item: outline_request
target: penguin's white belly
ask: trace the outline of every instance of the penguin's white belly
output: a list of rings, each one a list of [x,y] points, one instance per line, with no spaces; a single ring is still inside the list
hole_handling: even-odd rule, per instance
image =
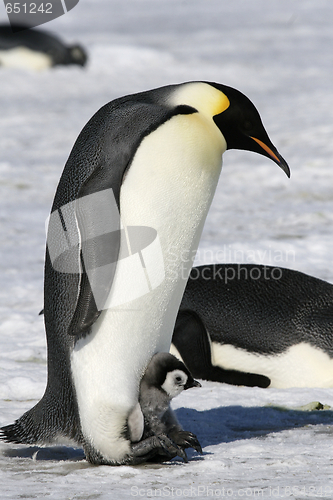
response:
[[[49,57],[45,54],[41,52],[37,52],[29,49],[25,47],[18,47],[13,49],[0,51],[0,66],[3,66],[13,68],[20,68],[36,70],[37,71],[46,69],[51,67],[51,61]]]
[[[133,300],[113,306],[113,297],[124,297],[131,287],[122,268],[118,263],[108,302],[111,308],[103,311],[87,337],[78,341],[72,354],[72,371],[76,390],[83,433],[103,455],[111,460],[120,460],[129,450],[129,442],[121,435],[129,413],[137,403],[139,383],[145,369],[154,353],[169,350],[176,316],[200,237],[205,219],[217,184],[222,162],[222,154],[225,149],[225,140],[212,122],[197,113],[193,115],[179,115],[174,117],[144,139],[135,156],[121,188],[120,205],[121,220],[124,227],[137,226],[147,226],[156,230],[159,246],[155,248],[156,258],[154,271],[154,256],[149,255],[150,281],[154,282],[154,272],[160,277],[162,271],[164,278],[158,286],[153,287]],[[121,242],[120,255],[125,244],[125,238]]]
[[[212,354],[212,364],[227,369],[260,374],[270,377],[271,383],[269,387],[279,388],[298,387],[333,387],[333,360],[323,351],[306,343],[300,343],[291,347],[281,354],[273,355],[262,355],[237,348],[229,344],[222,345],[213,341],[211,344]]]

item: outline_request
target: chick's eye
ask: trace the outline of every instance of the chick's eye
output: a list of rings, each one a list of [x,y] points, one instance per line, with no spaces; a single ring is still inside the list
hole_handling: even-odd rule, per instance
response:
[[[182,377],[180,376],[176,376],[176,379],[175,379],[177,383],[181,383],[182,381]]]

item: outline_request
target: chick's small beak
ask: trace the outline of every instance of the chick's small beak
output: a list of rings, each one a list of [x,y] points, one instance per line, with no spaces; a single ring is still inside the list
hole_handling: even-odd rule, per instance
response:
[[[184,388],[185,390],[193,387],[202,387],[200,383],[200,382],[197,381],[193,379],[192,381],[188,381],[185,386]]]
[[[252,138],[266,153],[273,161],[279,165],[281,169],[285,172],[288,178],[290,178],[290,169],[287,163],[284,159],[277,151],[275,152],[268,146],[263,142],[260,140],[256,138],[251,136],[251,140]]]

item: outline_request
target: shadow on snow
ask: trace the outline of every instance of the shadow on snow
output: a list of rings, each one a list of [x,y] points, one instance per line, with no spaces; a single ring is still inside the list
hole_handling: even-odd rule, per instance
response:
[[[219,407],[202,411],[189,408],[179,408],[175,412],[184,429],[189,430],[196,434],[203,448],[208,446],[240,440],[246,440],[265,436],[269,434],[302,427],[322,425],[328,426],[333,424],[333,411],[327,410],[304,411],[284,409],[272,407],[252,407],[230,406],[228,407]],[[39,461],[83,461],[85,457],[82,449],[63,446],[53,446],[45,447],[31,446],[27,447],[22,445],[2,451],[4,456],[18,458],[28,458]],[[322,431],[330,433],[326,428]]]

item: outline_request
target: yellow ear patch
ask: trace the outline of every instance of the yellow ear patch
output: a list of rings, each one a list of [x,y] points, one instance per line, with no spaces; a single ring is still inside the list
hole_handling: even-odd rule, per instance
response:
[[[192,106],[200,112],[207,116],[212,117],[225,111],[229,107],[230,102],[226,95],[214,87],[206,83],[200,82],[191,82],[177,87],[169,102],[174,106],[181,105],[185,105]]]

